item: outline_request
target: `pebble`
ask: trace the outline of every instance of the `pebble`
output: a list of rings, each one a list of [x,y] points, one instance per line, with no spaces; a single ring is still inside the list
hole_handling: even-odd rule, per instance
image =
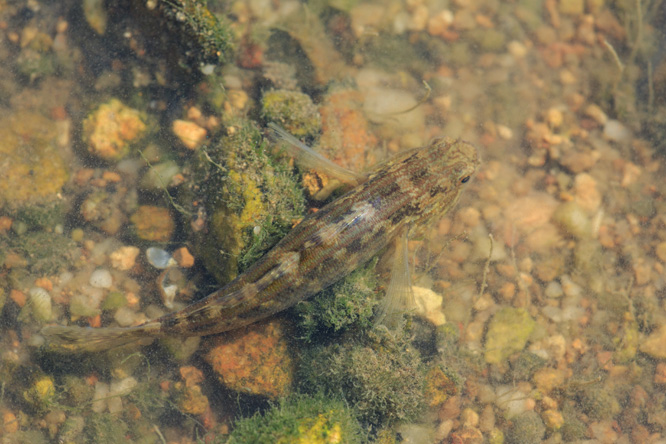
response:
[[[666,262],[666,242],[660,242],[656,247],[655,252],[657,256],[662,262]]]
[[[485,344],[485,361],[490,364],[505,364],[508,357],[512,354],[524,348],[536,324],[535,320],[523,309],[518,309],[511,307],[506,307],[499,310],[493,317],[489,324]]]
[[[177,119],[172,124],[172,131],[186,148],[193,150],[197,149],[207,137],[207,133],[206,129],[193,122]]]
[[[89,283],[92,287],[96,288],[107,289],[111,288],[113,281],[111,274],[107,269],[101,268],[94,271],[90,276]]]
[[[446,322],[446,318],[442,310],[443,297],[428,288],[418,287],[414,286],[412,289],[417,306],[418,312],[436,326],[442,325]]]
[[[592,226],[590,218],[580,205],[576,202],[571,201],[561,204],[553,214],[553,221],[566,233],[578,239],[586,239],[592,236]]]
[[[101,413],[105,411],[107,406],[107,400],[109,392],[109,388],[108,384],[97,381],[95,384],[95,389],[94,393],[91,407],[93,411],[97,413]]]
[[[547,285],[544,292],[545,296],[549,298],[558,298],[562,297],[564,293],[563,292],[561,285],[556,281],[552,281],[547,284]]]
[[[357,38],[372,30],[376,31],[380,29],[380,25],[386,9],[384,5],[363,3],[353,7],[350,12],[352,30]]]
[[[644,339],[640,345],[640,351],[656,359],[666,359],[666,325],[662,325],[657,330],[652,332],[646,339]]]
[[[181,268],[191,268],[194,264],[194,258],[187,248],[188,247],[182,247],[178,249],[173,253],[173,258]]]
[[[176,262],[170,253],[163,249],[155,247],[149,247],[146,251],[146,257],[149,263],[154,267],[158,269],[163,269],[167,268],[176,264]]]
[[[563,292],[567,297],[577,301],[582,297],[583,293],[583,288],[579,285],[573,281],[571,279],[568,275],[563,275],[560,280]]]
[[[132,377],[126,377],[126,378],[110,383],[108,392],[109,398],[107,401],[109,413],[119,413],[123,410],[123,406],[121,397],[128,394],[138,385],[138,381]]]
[[[510,385],[502,385],[497,387],[496,392],[496,405],[504,410],[506,418],[510,419],[515,417],[528,410],[529,406],[526,401],[529,396],[517,387]]]
[[[129,307],[125,306],[118,309],[114,315],[114,320],[122,327],[128,327],[134,324],[136,319],[136,313]]]
[[[559,10],[562,14],[573,15],[580,15],[584,13],[585,7],[585,2],[582,0],[559,0]]]
[[[509,140],[513,139],[513,131],[508,127],[504,125],[498,124],[497,126],[496,124],[497,133],[500,138],[504,140]]]
[[[620,122],[616,120],[608,120],[604,126],[603,135],[606,139],[620,143],[627,143],[631,141],[633,136],[630,130]]]
[[[594,120],[601,125],[605,125],[608,120],[608,116],[606,114],[598,105],[594,104],[590,104],[585,108],[583,112],[585,116],[589,117]]]
[[[479,423],[479,416],[472,408],[466,408],[461,412],[460,419],[462,422],[464,427],[477,427]]]
[[[429,18],[427,26],[427,30],[430,35],[437,36],[443,35],[453,21],[453,13],[449,10],[443,10]]]
[[[580,207],[589,213],[594,213],[599,209],[602,199],[601,195],[597,188],[597,182],[593,177],[585,173],[576,174],[574,181],[574,192],[576,201]]]
[[[4,411],[2,415],[2,427],[1,429],[4,434],[9,434],[18,431],[19,426],[19,422],[15,414],[9,411]],[[11,439],[8,436],[7,439]]]
[[[112,267],[118,270],[124,271],[129,270],[133,268],[136,262],[136,258],[140,251],[138,247],[132,246],[124,246],[111,253],[110,258]]]
[[[374,120],[390,125],[391,129],[398,134],[407,133],[420,133],[425,126],[425,113],[422,107],[417,107],[413,109],[417,102],[413,95],[403,90],[393,89],[381,87],[374,87],[367,92],[364,103],[364,107],[367,114]],[[393,113],[400,113],[400,119],[393,119]],[[411,110],[408,112],[403,112],[407,110]]]
[[[654,383],[657,384],[666,384],[666,363],[662,362],[661,362],[659,363],[658,363],[655,370],[654,379]]]
[[[526,46],[521,42],[515,40],[508,43],[507,48],[509,52],[514,58],[519,59],[524,58],[527,54],[528,50]]]

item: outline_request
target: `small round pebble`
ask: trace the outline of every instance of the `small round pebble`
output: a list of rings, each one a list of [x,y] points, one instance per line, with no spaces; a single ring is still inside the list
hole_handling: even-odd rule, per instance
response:
[[[101,268],[94,271],[90,276],[89,283],[92,287],[106,289],[111,288],[113,279],[110,272],[105,269]]]
[[[158,269],[164,269],[175,264],[175,262],[170,253],[163,249],[155,247],[149,247],[146,251],[146,257],[149,263],[154,267]]]
[[[129,270],[134,267],[137,257],[140,251],[138,247],[132,246],[124,246],[111,253],[110,257],[111,263],[113,268],[124,271]]]

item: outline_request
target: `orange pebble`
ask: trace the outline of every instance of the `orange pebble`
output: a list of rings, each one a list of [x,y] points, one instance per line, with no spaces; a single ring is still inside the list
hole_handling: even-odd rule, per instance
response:
[[[79,185],[85,185],[93,176],[95,172],[94,169],[87,168],[83,168],[76,173],[75,182]]]
[[[86,383],[90,386],[94,386],[98,381],[99,379],[96,374],[91,374],[85,378]]]
[[[112,171],[104,171],[101,178],[109,182],[116,183],[120,182],[122,180],[121,176],[117,173]]]
[[[129,307],[134,307],[138,305],[140,301],[138,297],[132,292],[127,292],[125,295],[127,302]]]
[[[88,318],[88,324],[89,322],[90,327],[97,328],[101,327],[101,315],[98,314],[97,316],[91,317]]]
[[[26,259],[16,253],[10,252],[5,255],[4,266],[7,268],[23,267],[27,265]]]
[[[6,216],[0,216],[0,233],[2,233],[6,232],[11,228],[13,221],[12,219]]]
[[[22,292],[18,290],[12,289],[10,292],[10,297],[19,307],[23,307],[25,305],[26,301],[26,295]]]
[[[194,258],[186,247],[182,247],[173,252],[173,257],[181,268],[191,268],[194,264]]]
[[[53,120],[63,120],[67,119],[68,115],[67,111],[66,110],[63,106],[56,106],[52,108],[51,107],[50,114]]]
[[[193,366],[185,366],[181,367],[179,371],[182,378],[185,382],[187,387],[193,386],[202,382],[204,378],[202,371]]]
[[[6,434],[13,433],[18,431],[19,425],[19,421],[13,413],[9,411],[5,411],[2,415],[2,431]]]
[[[42,277],[35,280],[35,286],[40,287],[50,292],[51,291],[53,290],[53,285],[52,281],[48,278],[44,277]]]
[[[208,406],[203,414],[199,415],[199,419],[200,419],[203,425],[206,430],[209,430],[215,427],[217,422],[215,418],[214,414],[210,406]]]

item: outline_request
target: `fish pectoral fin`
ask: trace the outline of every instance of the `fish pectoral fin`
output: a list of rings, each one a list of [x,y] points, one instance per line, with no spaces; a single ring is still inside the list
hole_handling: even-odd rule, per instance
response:
[[[391,272],[391,276],[385,296],[381,303],[377,314],[374,321],[376,325],[383,325],[391,331],[396,331],[402,328],[404,324],[404,316],[416,310],[416,303],[412,288],[408,257],[408,251],[407,230],[404,230],[403,234],[395,238],[395,249]]]
[[[267,124],[270,130],[269,134],[274,141],[278,142],[282,142],[285,149],[296,161],[300,166],[307,169],[311,169],[325,173],[329,177],[336,179],[341,183],[353,186],[359,185],[367,180],[367,176],[363,174],[357,173],[340,166],[328,159],[300,141],[275,123],[271,122]]]

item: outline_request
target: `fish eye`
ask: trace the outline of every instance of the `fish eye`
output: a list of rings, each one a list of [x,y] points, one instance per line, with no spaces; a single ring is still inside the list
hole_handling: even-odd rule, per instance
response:
[[[465,177],[461,179],[461,183],[466,183],[470,180],[470,176],[465,176]]]

